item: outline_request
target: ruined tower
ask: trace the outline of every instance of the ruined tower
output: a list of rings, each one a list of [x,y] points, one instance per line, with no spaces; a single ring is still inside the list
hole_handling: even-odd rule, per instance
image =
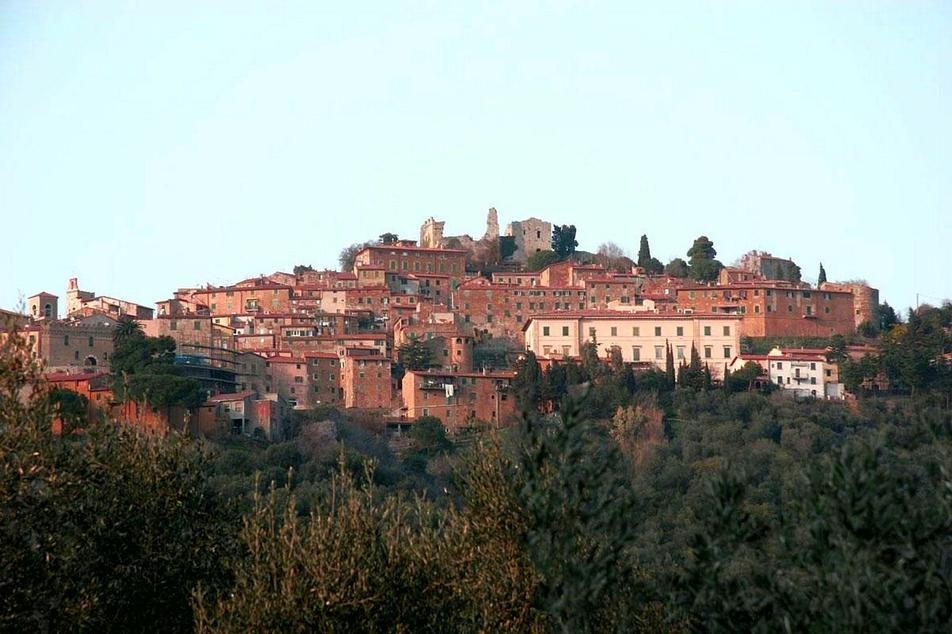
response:
[[[498,217],[496,209],[493,207],[488,210],[486,228],[486,232],[483,239],[490,240],[495,240],[499,238],[499,228]]]
[[[436,221],[433,217],[429,217],[421,227],[419,246],[425,248],[438,248],[442,246],[443,238],[443,234],[445,221]]]

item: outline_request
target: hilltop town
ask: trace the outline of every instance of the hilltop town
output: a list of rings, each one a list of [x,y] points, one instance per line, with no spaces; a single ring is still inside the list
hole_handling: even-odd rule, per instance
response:
[[[757,380],[797,397],[841,399],[848,395],[827,347],[752,346],[758,341],[819,340],[875,333],[881,321],[878,291],[863,282],[827,282],[823,270],[815,285],[807,282],[795,262],[756,250],[743,255],[734,266],[721,265],[712,241],[702,235],[686,254],[665,265],[651,255],[647,237],[643,237],[637,260],[628,258],[614,245],[605,245],[595,254],[578,252],[574,226],[561,226],[536,218],[509,222],[501,232],[496,209],[489,209],[484,236],[444,235],[445,223],[429,217],[421,226],[418,241],[391,235],[343,249],[340,270],[315,270],[306,264],[222,286],[179,288],[151,307],[81,289],[78,278],[69,279],[64,302],[54,293],[40,292],[27,299],[26,314],[5,313],[23,332],[51,384],[85,395],[91,412],[153,430],[176,429],[200,433],[229,432],[273,440],[284,440],[291,412],[327,407],[375,413],[391,430],[403,430],[418,417],[437,417],[451,434],[481,425],[506,426],[518,418],[520,406],[513,394],[517,363],[529,352],[542,367],[581,360],[589,347],[605,362],[622,363],[637,375],[700,363],[714,385],[753,362],[759,365]],[[157,404],[117,394],[113,364],[117,330],[131,318],[147,338],[172,339],[176,372],[198,383],[201,399]],[[843,352],[857,358],[871,350],[860,340]]]

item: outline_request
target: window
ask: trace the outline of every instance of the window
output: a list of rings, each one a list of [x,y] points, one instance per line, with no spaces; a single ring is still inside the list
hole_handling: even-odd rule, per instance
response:
[[[660,326],[656,326],[654,329],[654,335],[657,337],[661,336],[661,332],[662,330]]]
[[[77,349],[74,353],[74,360],[78,360],[79,358],[79,352]]]
[[[723,329],[723,335],[726,336],[730,336],[730,326],[724,326]]]
[[[170,330],[174,331],[177,330],[177,321],[175,320],[171,320],[170,323]]]
[[[754,305],[754,313],[756,314],[761,312],[760,310],[760,306],[758,305]]]
[[[201,321],[194,321],[193,328],[195,330],[201,330]]]
[[[93,347],[94,345],[94,337],[90,336],[88,339],[88,343],[89,347]]]
[[[569,336],[569,327],[567,326],[563,326],[562,329],[562,336]]]
[[[704,351],[704,358],[708,359],[712,358],[712,347],[710,346],[705,346]]]
[[[632,349],[632,357],[633,361],[640,361],[641,357],[641,350],[640,346],[634,346]]]
[[[299,376],[295,376],[294,378],[294,382],[297,383],[303,383],[303,377]]]
[[[816,384],[816,377],[810,377],[810,383],[814,385]]]
[[[544,326],[542,330],[543,330],[543,336],[549,336],[550,334],[550,330],[549,326]]]
[[[726,359],[730,359],[732,350],[730,346],[724,346],[723,349],[723,357]]]
[[[64,346],[69,346],[69,335],[64,335]]]
[[[704,326],[704,336],[710,336],[711,334],[711,326]]]
[[[816,370],[816,364],[815,362],[811,362],[810,365],[810,369],[812,370]]]
[[[825,370],[825,374],[827,377],[831,377],[832,376],[832,372],[830,369],[826,369],[828,370]]]
[[[685,347],[683,346],[677,346],[676,351],[676,358],[679,359],[684,359],[685,357]]]
[[[596,336],[596,328],[594,327],[589,327],[588,331],[589,337],[595,338]]]
[[[632,336],[636,337],[640,336],[640,328],[638,327],[633,327],[632,330]]]
[[[782,369],[782,362],[777,362],[776,364],[776,368],[778,369]]]
[[[792,313],[793,311],[793,306],[789,304],[788,305],[788,313]]]
[[[613,326],[611,327],[610,328],[610,333],[613,337],[617,336],[617,327]]]
[[[808,305],[808,306],[804,307],[806,308],[806,315],[808,316],[812,316],[813,314],[813,307]]]
[[[656,346],[654,347],[655,355],[655,359],[660,359],[664,358],[664,347],[662,346]]]
[[[677,326],[676,329],[676,336],[683,336],[684,332],[683,326]]]

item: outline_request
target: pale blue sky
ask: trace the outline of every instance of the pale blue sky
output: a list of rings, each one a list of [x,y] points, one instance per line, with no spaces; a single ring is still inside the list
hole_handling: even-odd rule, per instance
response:
[[[501,223],[534,215],[577,226],[580,248],[592,250],[608,239],[635,253],[641,233],[648,233],[654,255],[666,261],[685,252],[696,235],[708,234],[726,263],[755,247],[795,259],[812,282],[822,259],[831,279],[865,278],[897,307],[952,296],[952,3],[899,2],[483,3],[221,2],[4,1],[0,1],[0,213],[3,236],[0,306],[13,307],[19,295],[45,290],[64,295],[67,278],[79,275],[83,288],[151,304],[180,286],[231,281],[304,263],[333,268],[341,247],[391,231],[412,239],[430,214],[447,221],[447,233],[482,233],[487,208],[497,207]]]

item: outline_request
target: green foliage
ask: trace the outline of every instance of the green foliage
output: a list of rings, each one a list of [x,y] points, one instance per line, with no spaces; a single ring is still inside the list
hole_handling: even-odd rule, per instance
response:
[[[56,388],[49,391],[48,395],[54,412],[62,421],[63,425],[62,434],[69,434],[74,430],[83,428],[88,422],[88,412],[89,402],[86,396],[68,389]]]
[[[137,321],[125,316],[114,334],[115,352],[110,360],[113,377],[113,392],[121,400],[132,399],[149,403],[156,406],[169,406],[178,405],[193,409],[202,402],[205,397],[198,382],[182,375],[182,369],[175,365],[175,341],[170,337],[146,337]]]
[[[411,438],[413,442],[413,450],[427,459],[452,451],[454,446],[447,437],[445,428],[439,418],[431,416],[418,417],[411,429]]]
[[[19,343],[7,341],[0,356],[0,505],[0,629],[7,631],[188,631],[193,627],[189,596],[199,582],[215,589],[228,580],[223,575],[223,561],[235,554],[230,528],[235,519],[205,488],[206,455],[194,442],[180,436],[146,437],[130,429],[103,424],[86,424],[82,441],[52,434],[53,401],[38,382],[38,371],[24,364]],[[32,396],[23,402],[15,397],[25,387],[32,388]]]
[[[713,246],[713,242],[705,236],[699,236],[694,242],[691,248],[686,252],[689,259],[689,274],[692,279],[699,282],[709,282],[717,279],[719,273],[723,266],[719,261],[715,259],[717,253]]]
[[[310,265],[306,265],[300,264],[293,267],[293,273],[295,276],[299,276],[306,272],[313,272],[315,269]]]
[[[506,260],[512,257],[512,255],[516,252],[517,248],[514,236],[501,236],[498,238],[499,244],[499,254],[501,260]]]
[[[687,278],[690,274],[690,270],[686,261],[681,258],[673,258],[664,268],[664,273],[667,275],[678,278]]]
[[[578,245],[576,238],[576,227],[573,225],[553,225],[552,246],[552,250],[559,260],[565,259],[575,251]]]
[[[724,387],[731,393],[747,391],[752,391],[754,388],[754,383],[758,378],[764,374],[763,368],[756,362],[749,361],[740,369],[732,373],[727,374],[724,379]]]
[[[512,383],[516,398],[520,408],[525,411],[535,411],[539,406],[541,394],[542,373],[536,355],[530,350],[518,360],[514,369],[515,375]]]
[[[415,339],[398,347],[397,356],[399,365],[408,370],[418,371],[427,369],[433,367],[432,351],[424,341]]]
[[[943,401],[947,406],[952,405],[952,365],[946,355],[952,351],[952,306],[948,303],[939,308],[924,306],[917,311],[910,311],[906,324],[896,324],[881,335],[878,354],[870,355],[858,362],[845,361],[841,366],[846,386],[852,391],[878,384],[880,379],[884,379],[893,392],[916,394],[926,392]]]
[[[887,333],[890,329],[901,322],[896,312],[888,303],[885,302],[879,305],[879,332]]]
[[[530,271],[539,271],[556,262],[561,258],[553,251],[549,250],[543,250],[528,255],[527,268]]]
[[[664,272],[664,265],[658,259],[651,256],[650,248],[647,236],[642,234],[640,241],[637,263],[637,266],[642,268],[649,274],[659,274]]]
[[[941,453],[909,454],[888,449],[880,439],[848,441],[842,448],[822,457],[807,471],[804,491],[784,505],[785,511],[773,519],[755,514],[742,473],[726,470],[710,483],[706,503],[698,518],[701,528],[692,542],[692,555],[679,582],[679,600],[691,615],[693,630],[710,631],[742,629],[749,631],[945,631],[952,616],[952,586],[948,581],[948,553],[952,543],[952,479],[948,476],[949,452],[943,439]],[[932,435],[926,427],[919,433]]]
[[[373,246],[377,243],[373,241],[368,241],[361,243],[355,243],[346,247],[340,252],[338,260],[341,271],[352,271],[354,267],[357,254],[366,247]]]
[[[548,427],[526,421],[524,448],[520,455],[517,494],[527,519],[525,539],[530,556],[542,578],[540,593],[541,606],[564,632],[589,631],[609,597],[631,582],[631,571],[622,565],[623,552],[633,538],[633,528],[628,520],[635,505],[627,480],[626,463],[616,444],[607,440],[603,430],[581,416],[578,405],[570,401],[562,408],[561,423]]]
[[[399,240],[398,234],[388,232],[387,233],[381,234],[378,239],[378,243],[382,245],[391,245]]]
[[[827,281],[827,275],[822,263],[820,263],[820,267],[818,277],[817,284],[817,288],[820,288],[820,285]]]

